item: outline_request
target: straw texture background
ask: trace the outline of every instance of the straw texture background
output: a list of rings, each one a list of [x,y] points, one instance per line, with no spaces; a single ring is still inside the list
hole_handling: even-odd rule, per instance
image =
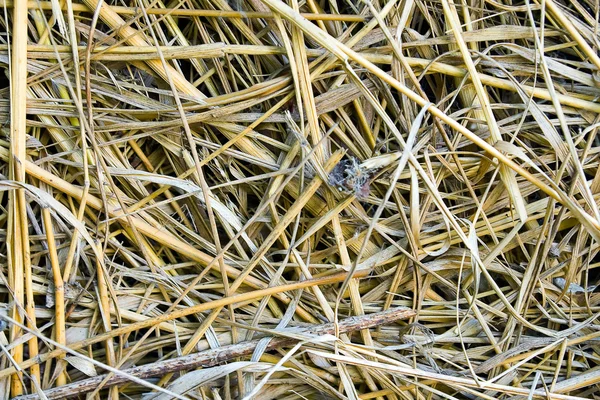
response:
[[[600,398],[599,310],[600,190],[600,56],[599,2],[589,0],[171,0],[0,0],[0,187],[0,399],[385,399],[555,399]]]

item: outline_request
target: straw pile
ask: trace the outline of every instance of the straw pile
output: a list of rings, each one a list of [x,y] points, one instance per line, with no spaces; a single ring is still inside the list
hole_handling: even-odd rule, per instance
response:
[[[598,3],[589,0],[457,1],[183,0],[179,1],[3,0],[1,63],[3,70],[0,152],[1,317],[0,399],[94,399],[401,399],[596,398],[600,379],[598,344],[600,214],[599,209],[600,44]]]

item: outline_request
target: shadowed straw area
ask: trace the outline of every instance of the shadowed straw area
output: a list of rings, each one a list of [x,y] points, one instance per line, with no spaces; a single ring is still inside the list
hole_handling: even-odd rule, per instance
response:
[[[600,6],[593,0],[430,0],[90,0],[4,1],[0,21],[0,240],[0,400],[7,399],[380,399],[600,399],[599,311],[600,191],[600,101]]]

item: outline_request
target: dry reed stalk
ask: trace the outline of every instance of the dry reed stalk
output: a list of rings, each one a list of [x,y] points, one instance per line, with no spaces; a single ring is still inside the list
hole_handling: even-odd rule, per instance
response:
[[[58,257],[51,214],[49,208],[43,208],[42,215],[46,235],[48,250],[48,256],[52,270],[54,289],[55,317],[54,327],[55,331],[54,340],[63,345],[66,345],[65,326],[65,290],[64,283],[61,272]],[[56,379],[56,384],[59,386],[67,384],[65,371],[61,371]]]
[[[600,380],[597,370],[600,164],[597,131],[600,126],[598,37],[600,9],[594,1],[496,2],[398,0],[332,1],[261,0],[1,1],[0,64],[6,75],[0,93],[0,223],[0,314],[14,322],[7,334],[0,332],[0,398],[156,398],[313,398],[398,399],[595,398]],[[323,328],[340,339],[256,338],[294,328],[310,332]],[[378,320],[381,311],[408,308],[407,320]],[[380,321],[348,329],[347,321]]]
[[[275,287],[253,291],[201,304],[148,319],[100,334],[92,338],[75,343],[71,343],[68,347],[72,350],[78,350],[103,341],[108,341],[115,337],[159,324],[163,322],[213,309],[260,298],[264,296],[320,285],[324,285],[342,281],[347,277],[346,273],[332,275],[322,278],[317,278]],[[21,368],[26,368],[39,363],[59,356],[65,353],[63,349],[58,349],[32,359],[23,361]],[[0,377],[12,374],[16,370],[13,368],[8,368],[0,373]],[[357,277],[366,274],[356,273]]]
[[[29,226],[27,212],[27,206],[24,189],[9,193],[8,216],[8,230],[6,240],[10,245],[8,249],[8,283],[13,292],[12,315],[17,321],[22,322],[27,316],[27,324],[31,329],[36,329],[35,308],[32,289],[32,276],[30,258]],[[26,178],[23,163],[26,158],[26,139],[27,129],[26,125],[27,51],[27,7],[23,3],[14,7],[13,13],[14,19],[11,27],[12,35],[12,48],[10,62],[10,103],[11,107],[10,130],[11,143],[10,150],[9,169],[10,179],[24,183]],[[18,394],[22,393],[23,389],[22,385],[23,375],[19,373],[12,376],[11,393]],[[23,344],[14,347],[12,357],[17,364],[23,360]],[[33,337],[28,343],[30,352],[34,357],[38,351],[37,339]],[[11,330],[11,341],[17,340],[22,333],[19,327],[13,326]],[[36,366],[30,370],[32,378],[40,382],[39,368]]]

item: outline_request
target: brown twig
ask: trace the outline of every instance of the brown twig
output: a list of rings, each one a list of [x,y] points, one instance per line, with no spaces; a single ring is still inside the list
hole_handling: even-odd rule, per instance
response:
[[[164,375],[170,373],[203,367],[204,368],[211,367],[232,359],[252,354],[261,339],[244,342],[163,361],[127,369],[123,372],[144,379]],[[338,324],[339,333],[345,333],[367,329],[388,324],[397,321],[413,317],[416,313],[412,309],[402,308],[395,308],[380,312],[356,317],[346,318]],[[61,399],[74,397],[91,391],[105,379],[105,374],[56,388],[50,389],[44,392],[47,399]],[[330,334],[334,334],[336,329],[334,323],[328,323],[309,328],[288,330],[284,333],[299,335],[311,335],[316,336]],[[287,346],[299,340],[293,337],[274,337],[267,346],[267,351]],[[106,387],[128,382],[127,376],[116,375],[105,383]],[[40,399],[38,393],[17,397],[13,400],[29,400]]]

